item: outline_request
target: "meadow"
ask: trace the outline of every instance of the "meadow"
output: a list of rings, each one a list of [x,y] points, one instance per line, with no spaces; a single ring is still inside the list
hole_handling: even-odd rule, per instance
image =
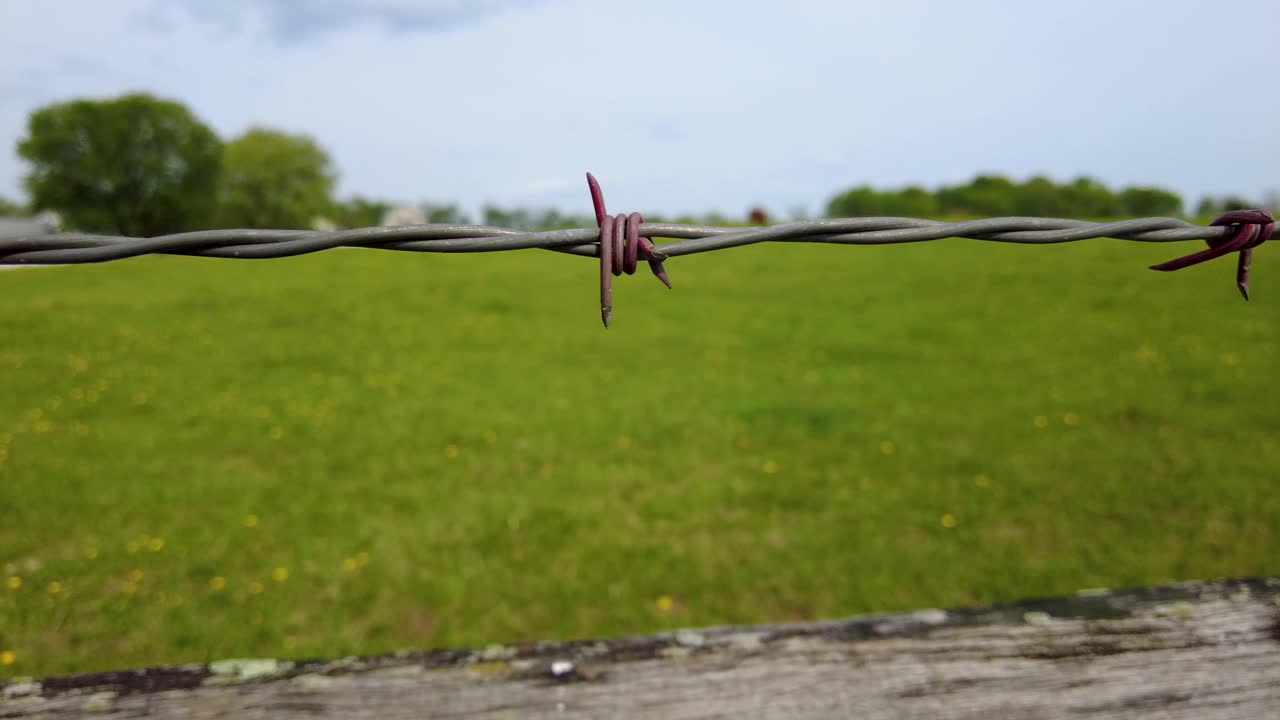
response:
[[[1280,574],[1280,386],[1268,380],[1280,357],[1280,250],[1258,249],[1250,303],[1236,295],[1233,258],[1163,275],[1146,267],[1203,246],[1098,240],[1042,248],[950,240],[897,247],[759,246],[669,260],[674,291],[641,272],[616,280],[614,327],[601,328],[594,261],[536,250],[484,255],[438,255],[342,250],[271,262],[149,257],[100,265],[0,272],[0,678],[251,657],[297,658],[641,633],[690,626],[786,621],[986,602],[1204,578]]]

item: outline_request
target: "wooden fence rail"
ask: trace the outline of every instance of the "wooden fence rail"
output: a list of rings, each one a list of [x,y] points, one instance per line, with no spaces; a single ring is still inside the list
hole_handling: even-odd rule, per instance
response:
[[[0,685],[0,718],[382,718],[823,718],[1160,718],[1165,719],[1280,718],[1280,577],[1191,583],[1127,591],[1087,591],[1072,596],[976,608],[865,616],[826,622],[687,630],[644,637],[421,652],[322,661],[232,660],[218,663],[13,681]]]

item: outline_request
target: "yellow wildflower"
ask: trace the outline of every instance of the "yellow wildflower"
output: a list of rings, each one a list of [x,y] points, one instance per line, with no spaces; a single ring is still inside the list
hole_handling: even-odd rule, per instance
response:
[[[283,582],[289,578],[289,571],[285,568],[281,567],[277,567],[272,573],[273,580],[277,582]]]
[[[216,576],[210,579],[209,584],[210,589],[214,591],[219,591],[225,588],[226,584],[226,579],[221,576]]]

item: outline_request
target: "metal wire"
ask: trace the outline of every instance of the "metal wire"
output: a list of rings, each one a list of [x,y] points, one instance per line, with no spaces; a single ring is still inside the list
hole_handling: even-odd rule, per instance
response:
[[[636,256],[648,261],[661,280],[671,287],[660,263],[670,258],[768,242],[801,242],[858,245],[900,244],[955,238],[1022,244],[1054,244],[1101,238],[1158,243],[1205,240],[1210,249],[1152,267],[1158,270],[1174,270],[1233,252],[1240,252],[1237,284],[1247,300],[1248,267],[1252,249],[1268,239],[1275,223],[1271,214],[1260,210],[1235,211],[1222,216],[1206,227],[1173,218],[1157,217],[1102,223],[1068,219],[1028,217],[995,218],[951,223],[923,219],[882,217],[810,220],[763,227],[724,227],[642,222],[639,215],[607,217],[598,183],[587,174],[599,228],[530,232],[480,225],[429,224],[330,231],[292,230],[210,230],[140,238],[73,233],[37,235],[0,239],[0,265],[43,265],[100,263],[153,254],[240,259],[263,259],[291,257],[342,247],[412,252],[463,253],[493,252],[535,248],[600,259],[602,316],[606,327],[611,323],[612,303],[610,275],[634,272]],[[650,241],[655,238],[676,239],[660,245]]]
[[[0,265],[100,263],[153,254],[242,259],[265,259],[297,256],[342,247],[418,252],[465,253],[540,248],[586,257],[599,258],[598,229],[589,228],[538,232],[527,232],[481,225],[430,224],[331,231],[285,230],[208,230],[143,238],[69,233],[0,238]],[[1024,217],[993,218],[954,223],[898,217],[873,217],[801,221],[765,227],[723,227],[643,222],[637,227],[641,236],[651,238],[673,238],[679,241],[656,245],[655,256],[663,259],[767,242],[804,242],[858,245],[884,245],[957,238],[1021,244],[1053,244],[1108,237],[1123,240],[1160,243],[1194,240],[1223,240],[1234,235],[1231,226],[1201,226],[1173,218],[1146,218],[1107,223],[1048,218]]]

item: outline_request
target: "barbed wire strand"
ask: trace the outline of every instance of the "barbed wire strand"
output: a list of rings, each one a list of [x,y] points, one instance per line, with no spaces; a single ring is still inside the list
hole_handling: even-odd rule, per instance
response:
[[[1045,245],[1103,238],[1156,243],[1205,240],[1209,249],[1151,267],[1168,272],[1238,251],[1237,286],[1248,300],[1248,273],[1252,250],[1270,238],[1275,218],[1264,209],[1227,212],[1205,227],[1165,216],[1102,223],[1060,218],[1010,217],[951,222],[899,217],[874,217],[810,220],[760,227],[729,227],[643,222],[638,213],[607,217],[598,183],[587,174],[599,227],[535,232],[480,225],[438,224],[362,228],[338,231],[245,229],[205,230],[142,238],[78,233],[60,233],[0,239],[0,265],[49,265],[101,263],[154,254],[233,259],[267,259],[291,257],[343,247],[409,252],[474,253],[537,249],[600,259],[602,318],[608,327],[612,310],[610,276],[634,273],[637,259],[645,259],[668,288],[672,286],[661,263],[671,258],[769,242],[800,242],[857,245],[903,244],[957,238],[1006,243]],[[659,246],[652,238],[675,239]]]

